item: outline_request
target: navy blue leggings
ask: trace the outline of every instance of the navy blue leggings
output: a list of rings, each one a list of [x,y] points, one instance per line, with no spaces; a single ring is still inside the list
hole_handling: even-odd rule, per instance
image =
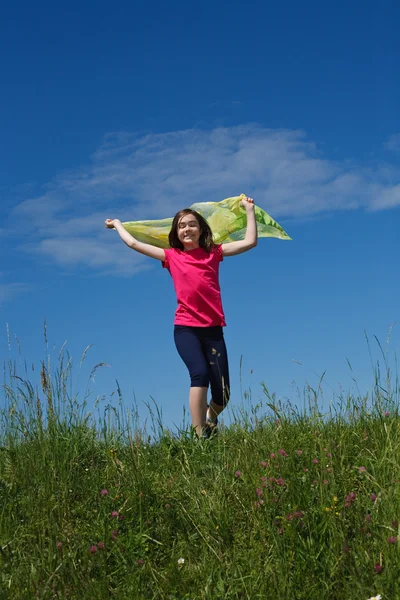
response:
[[[174,330],[174,341],[179,354],[189,371],[191,383],[191,387],[211,387],[212,401],[218,405],[225,406],[229,400],[230,392],[229,371],[227,353],[222,327],[195,327],[175,325]]]

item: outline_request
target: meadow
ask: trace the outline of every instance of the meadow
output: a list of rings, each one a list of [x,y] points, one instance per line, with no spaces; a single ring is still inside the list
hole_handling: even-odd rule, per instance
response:
[[[366,600],[377,595],[390,600],[400,598],[399,522],[400,518],[400,440],[399,387],[386,362],[386,350],[374,369],[374,384],[367,395],[347,394],[335,398],[324,413],[320,407],[321,387],[305,386],[303,408],[279,402],[262,384],[263,398],[255,403],[245,390],[242,408],[232,407],[232,422],[210,440],[198,441],[189,428],[176,432],[166,430],[154,406],[151,432],[138,428],[135,410],[126,409],[121,391],[117,389],[117,406],[101,406],[96,416],[88,412],[87,403],[72,386],[72,361],[62,348],[54,363],[46,356],[35,373],[37,381],[28,380],[29,370],[18,372],[16,361],[5,360],[0,422],[0,599],[149,599],[174,600],[265,599]],[[87,361],[86,350],[79,364]]]

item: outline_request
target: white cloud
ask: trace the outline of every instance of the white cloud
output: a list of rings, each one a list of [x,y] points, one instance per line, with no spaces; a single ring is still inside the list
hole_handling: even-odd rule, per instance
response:
[[[400,132],[389,137],[387,141],[386,141],[384,145],[387,150],[391,151],[396,152],[400,151]]]
[[[29,290],[29,286],[23,283],[14,283],[0,283],[0,307],[8,301],[21,294]]]
[[[307,218],[339,210],[379,210],[400,206],[399,184],[400,168],[388,164],[360,165],[344,161],[334,161],[324,157],[302,131],[265,129],[255,123],[233,127],[219,127],[212,130],[196,129],[141,136],[124,132],[108,134],[87,165],[76,171],[61,174],[48,184],[41,195],[27,199],[16,207],[13,216],[19,218],[19,227],[29,234],[29,247],[62,265],[85,265],[96,270],[126,274],[146,267],[146,260],[131,252],[109,232],[104,229],[104,218],[119,218],[123,221],[172,216],[180,208],[202,200],[216,201],[244,192],[254,197],[257,203],[277,219]],[[386,143],[393,146],[398,136],[393,136]]]

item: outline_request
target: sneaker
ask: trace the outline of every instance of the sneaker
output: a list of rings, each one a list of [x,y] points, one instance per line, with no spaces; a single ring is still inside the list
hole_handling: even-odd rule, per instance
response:
[[[218,430],[218,420],[217,416],[214,420],[211,420],[207,415],[206,419],[206,423],[204,428],[203,429],[202,435],[203,439],[208,439],[212,436],[216,434]],[[209,407],[207,405],[207,411]]]

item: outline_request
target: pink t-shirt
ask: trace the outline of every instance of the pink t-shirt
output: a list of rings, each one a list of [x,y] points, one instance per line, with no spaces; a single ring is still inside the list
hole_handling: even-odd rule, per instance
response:
[[[165,250],[165,261],[161,264],[171,273],[177,297],[178,307],[175,314],[174,324],[199,327],[222,326],[226,325],[223,311],[218,277],[219,265],[223,258],[221,245],[217,245],[209,254],[201,247],[188,251],[172,248]]]

